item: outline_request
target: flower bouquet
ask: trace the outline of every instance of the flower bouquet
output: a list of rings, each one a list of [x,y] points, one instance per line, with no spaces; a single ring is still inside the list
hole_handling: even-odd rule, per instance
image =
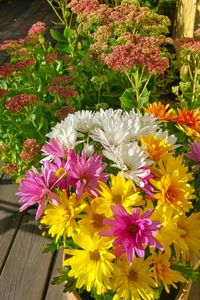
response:
[[[200,213],[194,210],[195,195],[193,185],[193,176],[188,167],[177,143],[176,137],[163,130],[160,122],[154,117],[147,113],[143,114],[133,110],[126,112],[111,109],[94,112],[88,111],[81,111],[70,114],[62,121],[56,125],[48,135],[49,141],[43,146],[42,150],[44,157],[41,162],[41,171],[34,168],[26,173],[26,177],[21,180],[18,193],[20,197],[21,211],[33,205],[38,204],[36,219],[45,233],[52,237],[53,241],[49,249],[64,249],[65,257],[61,274],[55,281],[60,282],[62,278],[65,282],[65,291],[77,291],[81,295],[88,293],[94,299],[135,299],[159,299],[163,292],[170,293],[171,287],[178,288],[180,284],[195,278],[199,264],[200,254]]]

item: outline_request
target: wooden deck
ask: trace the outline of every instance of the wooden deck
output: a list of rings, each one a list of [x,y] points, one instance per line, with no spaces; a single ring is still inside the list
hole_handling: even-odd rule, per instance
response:
[[[46,238],[42,237],[37,225],[34,221],[34,217],[26,213],[19,213],[19,209],[18,200],[16,195],[17,185],[12,183],[10,179],[5,175],[0,176],[0,300],[63,300],[67,298],[62,292],[63,286],[52,286],[51,283],[52,278],[57,275],[57,269],[61,267],[62,257],[62,253],[51,254],[41,253],[50,241]],[[42,21],[52,26],[51,20],[56,18],[45,0],[0,0],[0,43],[6,39],[13,39],[25,36],[29,28],[34,22]],[[200,290],[194,284],[188,300],[200,300]],[[7,60],[6,54],[0,51],[0,64]]]

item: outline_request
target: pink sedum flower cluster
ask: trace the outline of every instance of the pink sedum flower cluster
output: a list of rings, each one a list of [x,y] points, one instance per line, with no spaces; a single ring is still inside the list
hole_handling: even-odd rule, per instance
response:
[[[20,94],[13,96],[5,105],[6,109],[7,109],[13,113],[15,113],[19,112],[26,106],[30,104],[32,104],[33,105],[36,100],[36,95],[32,94]]]
[[[31,36],[38,35],[45,32],[46,30],[46,24],[43,22],[38,22],[34,24],[33,24],[31,28],[30,28],[28,32],[28,36]]]

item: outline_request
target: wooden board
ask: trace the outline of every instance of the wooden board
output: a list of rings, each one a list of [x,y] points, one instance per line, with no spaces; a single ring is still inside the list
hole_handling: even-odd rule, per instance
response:
[[[17,185],[12,183],[8,176],[4,176],[0,183],[0,274],[2,269],[14,239],[22,218],[22,214],[19,213],[19,209],[18,198],[15,194],[17,189]]]
[[[49,283],[46,294],[45,300],[67,300],[67,295],[65,294],[63,294],[64,285],[63,284],[59,285],[51,285],[51,282],[53,278],[59,275],[59,274],[57,271],[58,268],[59,270],[62,266],[63,252],[61,251],[59,251],[56,256],[55,259],[54,264],[51,275]]]
[[[174,33],[175,37],[179,38],[186,37],[193,37],[194,35],[194,30],[198,29],[200,19],[199,16],[199,8],[200,4],[199,1],[195,0],[178,0],[177,3],[177,15],[175,24]]]
[[[52,254],[42,253],[42,251],[49,241],[41,236],[41,232],[39,232],[37,224],[34,223],[33,217],[25,215],[20,226],[2,272],[0,279],[0,299],[5,300],[42,300],[45,292],[46,286],[51,268],[52,258]]]

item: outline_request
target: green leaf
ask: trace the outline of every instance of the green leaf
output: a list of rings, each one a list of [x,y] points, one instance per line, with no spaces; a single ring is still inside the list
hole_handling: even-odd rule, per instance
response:
[[[149,102],[149,97],[151,93],[151,91],[149,92],[146,87],[140,97],[140,107],[138,108],[142,108],[144,105],[145,104],[148,102]]]
[[[50,29],[50,33],[53,38],[57,41],[62,42],[66,42],[66,38],[60,33],[54,30],[55,29]]]
[[[45,248],[42,252],[44,253],[55,252],[58,248],[58,246],[54,241],[50,244],[47,245],[49,246]]]
[[[64,31],[64,37],[68,38],[73,36],[73,30],[68,27],[66,27]]]
[[[127,88],[120,98],[121,103],[121,107],[126,110],[131,110],[129,109],[135,108],[137,107],[137,103],[136,98],[135,96],[132,88],[129,88],[128,90]]]

